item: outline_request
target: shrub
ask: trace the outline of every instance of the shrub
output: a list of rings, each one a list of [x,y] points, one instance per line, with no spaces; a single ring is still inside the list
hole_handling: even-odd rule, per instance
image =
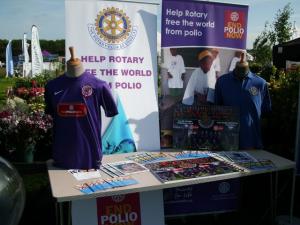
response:
[[[0,79],[3,78],[7,77],[6,76],[6,68],[2,67],[0,69]]]
[[[295,138],[297,119],[299,86],[300,70],[292,72],[279,71],[270,77],[270,94],[272,102],[272,112],[267,118],[267,126],[263,127],[265,140],[265,147],[270,150],[274,151],[283,156],[293,159],[295,143]]]
[[[273,77],[277,74],[276,71],[277,73],[277,68],[274,66],[273,66],[267,65],[269,66],[264,66],[262,69],[260,74],[261,76],[262,77],[267,81],[269,82],[271,77]]]
[[[250,63],[249,68],[250,66],[250,71],[254,73],[259,74],[260,73],[262,69],[262,65],[258,63]]]

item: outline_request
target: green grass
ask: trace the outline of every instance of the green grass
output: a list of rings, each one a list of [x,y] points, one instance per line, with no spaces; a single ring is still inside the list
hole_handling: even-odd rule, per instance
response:
[[[0,78],[0,110],[1,108],[5,103],[6,101],[6,92],[7,88],[11,86],[11,88],[14,84],[15,83],[15,79],[11,78]]]

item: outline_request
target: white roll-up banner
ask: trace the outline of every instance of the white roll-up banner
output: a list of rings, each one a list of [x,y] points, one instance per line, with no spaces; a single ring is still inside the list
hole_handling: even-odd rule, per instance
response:
[[[32,69],[32,77],[34,77],[37,75],[42,73],[43,69],[43,58],[39,41],[39,36],[37,27],[34,24],[32,27],[32,34],[31,45],[31,49],[32,63],[31,61]]]
[[[145,3],[122,2],[112,1],[103,1],[65,0],[66,16],[66,49],[73,45],[75,52],[75,57],[80,59],[86,71],[107,82],[117,103],[119,114],[111,119],[103,118],[102,131],[102,150],[104,154],[110,154],[124,152],[129,152],[142,150],[153,151],[160,149],[159,136],[159,126],[157,96],[157,42],[156,38],[157,30],[157,5]],[[67,50],[66,55],[67,60],[71,57]]]

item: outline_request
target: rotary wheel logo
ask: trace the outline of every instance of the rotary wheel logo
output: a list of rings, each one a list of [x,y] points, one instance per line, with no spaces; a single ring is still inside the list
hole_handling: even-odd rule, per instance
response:
[[[239,13],[237,12],[232,12],[230,16],[230,17],[233,22],[237,22],[239,19]]]
[[[128,16],[122,11],[124,10],[119,10],[118,8],[112,7],[110,8],[105,9],[98,14],[95,25],[97,30],[98,35],[103,39],[109,43],[117,43],[121,42],[128,37],[129,33],[131,29],[131,23]]]
[[[117,203],[121,202],[125,199],[125,195],[116,195],[111,197],[113,201]]]
[[[89,34],[96,44],[103,48],[110,50],[118,50],[126,48],[133,43],[138,32],[138,28],[136,25],[132,25],[132,22],[124,11],[116,7],[108,7],[101,9],[95,18],[92,23],[88,23],[87,26]]]
[[[224,194],[229,192],[231,187],[230,188],[230,184],[227,182],[224,182],[220,183],[218,188],[220,193]]]
[[[259,92],[257,88],[253,86],[249,89],[250,94],[254,96],[258,95]]]

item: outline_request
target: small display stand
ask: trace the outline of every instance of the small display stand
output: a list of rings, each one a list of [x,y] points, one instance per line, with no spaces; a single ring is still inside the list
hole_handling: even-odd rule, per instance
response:
[[[63,202],[71,202],[72,225],[101,225],[127,223],[138,225],[165,225],[163,201],[163,189],[224,180],[259,174],[276,172],[295,168],[295,162],[286,159],[265,151],[247,151],[257,159],[266,159],[270,160],[274,163],[275,167],[271,169],[242,172],[229,173],[197,178],[178,180],[164,183],[155,177],[151,171],[144,171],[140,173],[135,173],[131,175],[138,183],[133,185],[94,192],[90,194],[84,194],[74,187],[79,183],[68,171],[53,167],[51,161],[48,161],[48,172],[53,196],[56,200],[60,209]],[[109,155],[103,157],[103,164],[107,163],[111,163],[128,160],[127,157],[138,153],[125,153],[127,154]],[[110,177],[106,174],[101,172],[101,178],[105,179]],[[64,220],[60,218],[60,225],[64,225]]]

